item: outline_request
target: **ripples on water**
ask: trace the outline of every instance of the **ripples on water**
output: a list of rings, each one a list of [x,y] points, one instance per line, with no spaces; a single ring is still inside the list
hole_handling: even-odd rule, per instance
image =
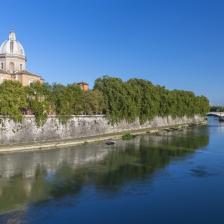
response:
[[[224,128],[214,120],[210,120],[209,126],[191,128],[187,130],[153,136],[151,135],[139,136],[130,141],[118,141],[114,146],[107,146],[103,143],[85,145],[64,149],[57,149],[48,151],[8,154],[0,156],[0,223],[139,223],[215,223],[224,223],[224,218],[222,214],[224,181],[223,166],[224,162],[223,151]]]

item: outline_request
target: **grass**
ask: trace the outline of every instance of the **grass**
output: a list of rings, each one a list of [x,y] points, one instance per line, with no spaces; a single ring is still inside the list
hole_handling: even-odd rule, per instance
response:
[[[131,140],[135,138],[136,136],[130,133],[127,133],[122,136],[122,140]]]

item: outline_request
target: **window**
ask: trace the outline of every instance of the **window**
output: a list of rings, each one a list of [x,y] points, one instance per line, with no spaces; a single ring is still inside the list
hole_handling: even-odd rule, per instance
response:
[[[20,70],[22,70],[22,64],[20,64]]]
[[[14,49],[14,42],[12,41],[10,41],[10,53],[13,53]]]
[[[2,62],[1,64],[1,68],[3,71],[4,67],[4,64]]]
[[[10,73],[14,73],[15,69],[15,65],[12,61],[11,63],[10,61],[9,68]]]

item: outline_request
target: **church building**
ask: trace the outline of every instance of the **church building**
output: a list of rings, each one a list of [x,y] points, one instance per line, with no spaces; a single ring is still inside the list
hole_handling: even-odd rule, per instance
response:
[[[16,36],[15,32],[11,32],[10,31],[8,40],[6,40],[1,44],[0,49],[0,83],[1,83],[5,80],[13,80],[18,81],[24,86],[30,85],[33,82],[38,82],[43,83],[43,80],[41,76],[32,73],[26,70],[26,61],[27,61],[24,49],[21,43],[20,42],[16,40]]]

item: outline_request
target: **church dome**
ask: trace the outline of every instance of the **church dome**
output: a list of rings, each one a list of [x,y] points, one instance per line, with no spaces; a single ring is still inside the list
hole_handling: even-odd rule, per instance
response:
[[[3,42],[0,47],[0,54],[5,54],[9,55],[22,57],[25,58],[25,53],[24,49],[22,45],[19,41],[16,40],[16,37],[15,32],[10,32],[9,35],[9,39]]]

